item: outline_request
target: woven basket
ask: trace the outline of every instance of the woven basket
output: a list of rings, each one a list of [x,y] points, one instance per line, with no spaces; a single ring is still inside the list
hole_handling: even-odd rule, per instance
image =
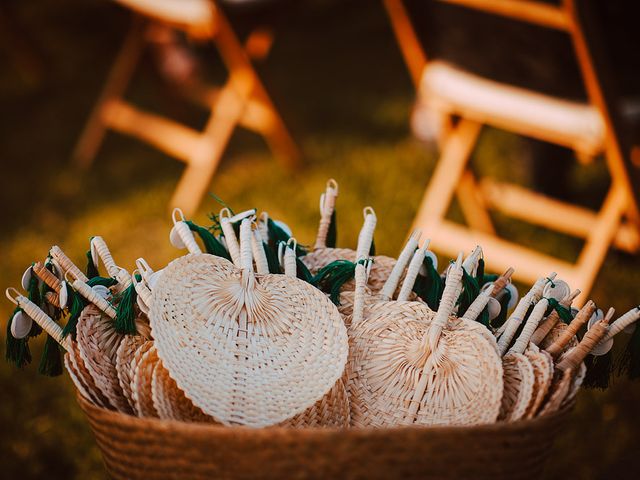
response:
[[[231,479],[264,478],[368,478],[422,478],[526,479],[539,477],[553,449],[553,442],[569,412],[569,408],[532,420],[468,427],[407,427],[388,429],[347,429],[318,428],[298,429],[278,428],[254,429],[139,418],[96,407],[78,395],[78,401],[88,417],[109,474],[115,479],[194,479],[217,478]]]

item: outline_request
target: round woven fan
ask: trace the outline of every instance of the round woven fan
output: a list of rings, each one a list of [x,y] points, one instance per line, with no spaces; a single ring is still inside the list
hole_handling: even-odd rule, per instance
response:
[[[533,418],[536,414],[544,400],[549,390],[553,377],[554,368],[552,357],[545,351],[540,349],[534,344],[530,344],[529,348],[525,351],[525,355],[532,365],[534,373],[534,377],[533,396],[525,414],[525,418]]]
[[[133,398],[132,385],[132,374],[131,367],[136,351],[145,343],[151,343],[142,336],[125,335],[119,345],[116,352],[116,370],[120,387],[124,396],[129,404],[132,411],[135,412],[135,403]]]
[[[356,305],[350,330],[351,352],[348,369],[349,381],[348,385],[352,402],[352,425],[374,427],[414,424],[431,425],[439,424],[465,425],[494,422],[498,415],[502,393],[502,365],[494,347],[465,319],[450,319],[462,275],[461,256],[456,263],[449,271],[439,310],[436,314],[423,303],[402,301],[382,302],[364,307],[363,288],[366,281],[366,272],[360,264],[356,270],[357,276]]]
[[[154,405],[152,387],[153,371],[159,360],[156,349],[153,342],[146,342],[138,348],[134,356],[131,366],[131,375],[132,381],[131,388],[136,414],[141,417],[158,417],[158,413]]]
[[[252,268],[251,221],[247,218],[241,223],[240,269],[223,259],[209,255],[189,255],[173,261],[165,269],[154,289],[150,314],[151,327],[159,357],[180,389],[207,414],[224,424],[239,424],[258,427],[276,424],[294,416],[311,406],[333,386],[343,373],[348,349],[346,331],[337,309],[322,293],[306,282],[284,275],[255,275]]]

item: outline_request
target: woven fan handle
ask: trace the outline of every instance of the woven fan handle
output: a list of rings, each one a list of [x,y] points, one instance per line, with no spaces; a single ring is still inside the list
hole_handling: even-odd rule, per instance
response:
[[[269,274],[269,267],[267,258],[266,253],[263,246],[261,235],[256,225],[252,232],[251,244],[253,256],[255,260],[256,266],[256,270],[258,274]]]
[[[132,272],[131,279],[132,284],[133,284],[137,294],[141,298],[145,305],[150,306],[152,298],[152,293],[150,289],[146,283],[145,273],[137,269]],[[139,281],[136,277],[138,273],[143,280]]]
[[[42,262],[36,262],[32,268],[35,275],[43,281],[44,281],[46,285],[57,293],[59,293],[61,288],[62,284],[61,280],[53,274],[50,270],[46,268]]]
[[[220,220],[220,223],[224,237],[225,242],[233,263],[237,267],[241,267],[240,252],[240,247],[232,224],[230,220],[230,210],[227,208],[223,208],[220,212],[219,216]]]
[[[23,309],[25,313],[62,346],[66,350],[70,350],[70,338],[62,336],[62,327],[55,322],[43,311],[35,304],[21,294],[14,288],[11,287],[6,289],[6,297],[18,306]]]
[[[173,227],[170,236],[171,243],[178,248],[186,248],[190,254],[202,254],[202,251],[196,241],[193,233],[187,224],[183,212],[178,208],[174,208],[172,213]],[[179,237],[180,241],[174,238],[175,233]],[[179,244],[181,240],[182,245]]]
[[[531,304],[537,302],[541,296],[545,285],[554,279],[557,274],[553,273],[548,277],[538,279],[534,285],[520,301],[508,319],[503,326],[503,328],[498,330],[497,334],[502,333],[498,339],[498,349],[501,355],[504,355],[508,349],[513,339]]]
[[[630,310],[620,317],[611,325],[607,334],[601,343],[609,340],[626,328],[634,323],[640,319],[640,305]]]
[[[425,257],[426,251],[428,247],[430,240],[428,239],[423,243],[422,247],[415,251],[410,263],[400,291],[397,300],[400,301],[404,301],[408,300]]]
[[[433,353],[436,350],[442,331],[449,319],[449,317],[452,313],[458,296],[459,287],[463,276],[462,262],[463,254],[460,253],[455,263],[450,266],[446,278],[443,292],[439,307],[433,320],[431,326],[427,331],[423,340],[428,340],[430,349]]]
[[[325,193],[322,194],[320,198],[320,221],[316,239],[314,249],[326,248],[326,242],[331,221],[332,216],[335,209],[335,205],[338,194],[338,184],[334,179],[330,179],[327,183]]]
[[[284,248],[283,262],[284,266],[284,271],[285,275],[293,277],[297,277],[297,267],[295,249],[296,251],[297,242],[295,238],[291,237]]]
[[[585,334],[579,344],[564,355],[555,367],[559,370],[564,371],[570,369],[575,372],[580,363],[582,363],[591,350],[599,344],[604,339],[608,332],[609,328],[609,323],[614,313],[614,309],[610,308],[604,319],[594,324]]]
[[[45,300],[50,304],[57,308],[61,308],[60,302],[60,298],[59,294],[52,291],[49,291],[45,293]]]
[[[242,220],[240,227],[240,242],[239,246],[240,250],[240,269],[250,272],[253,272],[252,238],[253,234],[252,235],[251,219],[246,218]]]
[[[357,248],[356,259],[367,258],[373,241],[373,236],[377,221],[377,217],[372,207],[366,207],[363,209],[364,221],[363,226],[359,234]]]
[[[531,338],[530,342],[536,345],[539,345],[549,333],[553,329],[560,319],[559,313],[554,309],[545,319],[541,321]],[[572,301],[582,292],[578,289],[577,289],[560,301],[560,305],[566,308],[570,308]]]
[[[356,262],[355,273],[355,280],[354,303],[351,324],[352,327],[362,321],[364,316],[365,297],[366,293],[365,291],[367,282],[367,271],[371,260],[367,258],[364,262],[358,261]]]
[[[543,298],[537,302],[525,324],[525,325],[520,335],[516,340],[514,344],[509,351],[512,353],[523,353],[528,346],[530,341],[530,339],[544,315],[547,309],[549,303],[547,299]]]
[[[51,256],[60,267],[62,270],[61,274],[64,275],[68,272],[70,272],[77,278],[83,282],[88,282],[88,278],[86,276],[69,258],[59,247],[54,245],[49,252]]]
[[[495,285],[491,285],[490,287],[480,293],[470,305],[462,318],[464,320],[471,321],[475,321],[483,311],[490,299],[493,295],[493,291],[496,289]]]
[[[502,292],[510,282],[512,276],[514,272],[513,268],[509,267],[501,276],[497,278],[495,282],[493,282],[493,287],[491,296],[495,298],[498,294]]]
[[[257,227],[260,234],[264,242],[269,242],[269,237],[268,224],[269,216],[267,212],[262,212],[259,217],[257,223]]]
[[[124,268],[120,267],[116,264],[106,243],[101,236],[94,236],[91,240],[91,246],[92,258],[94,255],[94,250],[101,260],[107,271],[110,277],[115,278],[120,285],[118,289],[122,290],[126,289],[131,283],[130,275]],[[93,258],[95,264],[97,259]]]
[[[402,275],[418,246],[418,244],[421,234],[421,230],[414,230],[408,240],[395,263],[389,276],[380,292],[381,301],[391,300],[397,288]]]
[[[91,287],[76,277],[69,271],[65,274],[65,278],[70,285],[84,298],[89,302],[93,304],[112,319],[116,319],[116,310],[107,300],[100,295]]]
[[[546,350],[554,359],[558,358],[572,338],[576,335],[582,326],[586,324],[596,310],[597,307],[593,301],[588,301],[582,308],[568,326],[564,329],[562,333]]]
[[[469,275],[475,275],[479,261],[482,256],[482,249],[478,244],[474,249],[465,259],[463,263],[463,267]]]

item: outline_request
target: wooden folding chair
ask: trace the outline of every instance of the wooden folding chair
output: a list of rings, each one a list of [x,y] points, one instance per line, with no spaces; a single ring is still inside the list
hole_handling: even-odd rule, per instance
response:
[[[80,166],[87,167],[91,164],[102,142],[108,128],[137,138],[156,147],[186,164],[186,168],[170,202],[170,207],[179,207],[190,213],[195,210],[210,184],[213,175],[234,129],[239,125],[262,135],[275,155],[288,167],[294,167],[299,162],[299,152],[284,123],[273,105],[250,60],[250,56],[263,56],[270,46],[272,38],[264,30],[249,36],[245,48],[241,44],[220,7],[214,2],[207,0],[116,0],[121,4],[133,10],[137,17],[116,59],[100,97],[86,125],[73,154],[75,160]],[[189,95],[198,97],[199,102],[212,112],[202,132],[198,131],[155,114],[141,110],[124,100],[123,96],[144,48],[149,41],[147,33],[154,24],[159,24],[184,32],[192,39],[212,41],[217,48],[228,72],[228,79],[220,89],[208,88],[190,89]]]
[[[596,68],[577,8],[580,1],[564,0],[557,6],[526,0],[442,0],[449,3],[567,32],[570,36],[588,96],[588,103],[569,101],[486,79],[437,60],[427,60],[402,0],[384,0],[394,32],[413,80],[421,95],[447,119],[440,143],[440,157],[415,219],[413,228],[422,228],[431,239],[431,247],[451,257],[480,243],[493,268],[503,270],[512,265],[516,267],[516,277],[529,283],[552,271],[583,292],[578,301],[583,302],[593,283],[610,245],[631,252],[640,250],[638,205],[629,176],[630,149],[622,148],[601,83],[601,71]],[[497,182],[488,178],[476,179],[469,168],[469,160],[483,124],[570,148],[582,155],[593,156],[603,153],[611,176],[611,186],[599,211],[594,211],[547,197],[519,186]],[[570,263],[497,237],[488,209],[496,209],[509,216],[584,239],[584,246],[575,263]],[[455,193],[468,227],[446,220],[446,214]]]

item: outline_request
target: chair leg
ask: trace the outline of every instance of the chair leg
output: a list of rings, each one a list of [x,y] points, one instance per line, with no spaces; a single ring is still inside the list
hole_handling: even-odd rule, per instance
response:
[[[127,36],[117,56],[101,94],[85,126],[72,154],[73,161],[82,168],[89,168],[104,138],[107,127],[104,117],[105,108],[108,108],[109,101],[121,98],[134,72],[144,46],[144,30],[142,21],[136,19]]]
[[[420,228],[429,236],[429,231],[437,229],[438,225],[445,217],[453,195],[465,170],[466,165],[475,145],[481,129],[481,124],[463,118],[448,136],[428,187],[425,193],[414,222],[413,229]]]
[[[489,234],[495,235],[495,230],[482,193],[473,174],[470,169],[466,169],[462,175],[456,191],[457,197],[465,219],[467,223],[472,229]]]
[[[197,151],[187,162],[187,166],[182,176],[170,202],[170,208],[179,207],[188,215],[194,213],[207,190],[224,151],[235,128],[239,121],[251,90],[252,79],[242,75],[237,76],[233,75],[220,93],[209,120],[201,137],[201,144]]]

